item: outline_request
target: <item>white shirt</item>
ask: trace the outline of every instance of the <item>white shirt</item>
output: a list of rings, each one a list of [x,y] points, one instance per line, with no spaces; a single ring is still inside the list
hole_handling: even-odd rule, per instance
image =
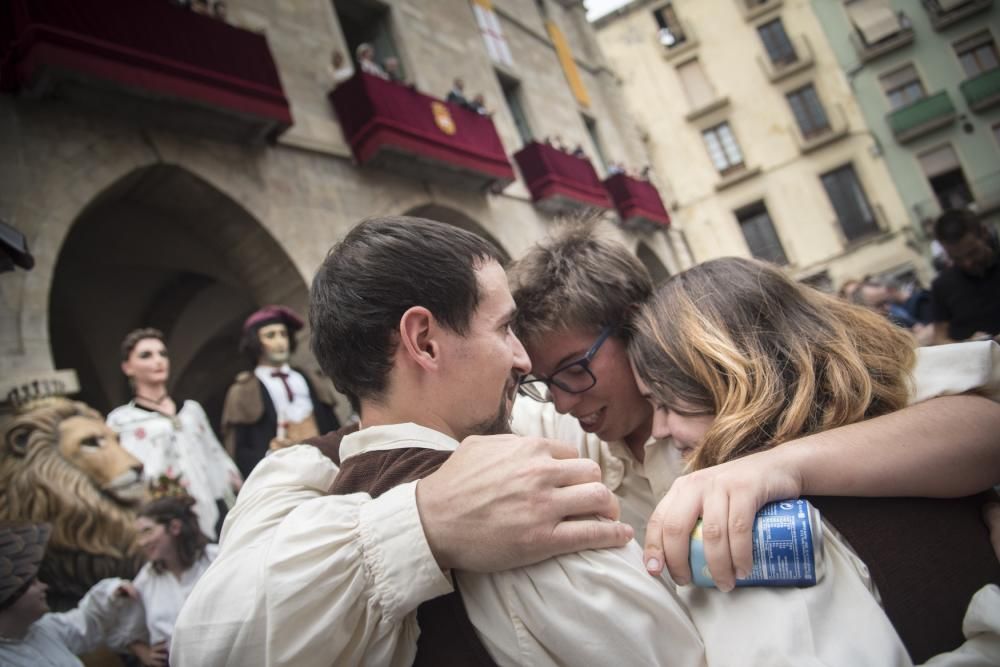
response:
[[[419,517],[403,511],[398,525],[386,526],[382,507],[374,517],[362,509],[358,523],[341,511],[343,498],[354,504],[362,496],[322,496],[336,475],[336,467],[312,447],[298,446],[276,452],[256,467],[224,525],[221,554],[192,594],[177,623],[171,654],[172,664],[320,665],[349,664],[408,665],[413,661],[418,633],[415,609],[421,601],[452,591],[450,580],[437,568],[419,531]],[[584,552],[556,558],[528,567],[495,574],[455,573],[470,618],[488,651],[500,665],[623,664],[703,665],[703,649],[692,624],[670,588],[644,571],[639,547],[633,542],[626,548]],[[363,452],[404,446],[453,451],[458,442],[433,430],[411,424],[367,428],[344,439],[340,455],[345,459]],[[400,508],[412,495],[415,482],[395,488],[380,497]],[[297,501],[299,505],[282,518],[280,509]],[[656,637],[657,641],[635,641],[635,636]]]
[[[123,583],[121,579],[111,578],[100,581],[91,588],[75,609],[58,613],[47,613],[32,625],[23,641],[0,641],[0,665],[7,667],[56,667],[75,666],[83,664],[76,656],[106,645],[123,652],[129,643],[141,639],[144,634],[142,606],[129,598],[115,595],[115,591]]]
[[[186,401],[174,417],[136,407],[133,402],[114,409],[107,417],[107,423],[118,435],[122,446],[144,464],[144,476],[147,481],[154,481],[162,475],[173,477],[179,476],[187,491],[196,501],[194,508],[202,532],[212,540],[216,537],[215,527],[219,514],[217,499],[225,499],[232,496],[233,476],[239,477],[239,470],[217,439],[201,406],[196,401]]]
[[[214,544],[207,544],[203,556],[178,578],[168,571],[157,572],[149,561],[143,566],[134,581],[135,588],[139,591],[144,608],[150,645],[169,640],[173,634],[174,625],[182,607],[197,582],[206,571],[218,552],[218,546]]]
[[[259,379],[266,389],[274,405],[279,425],[284,422],[301,422],[313,414],[313,405],[307,382],[302,374],[285,363],[279,368],[268,366],[257,366],[254,371],[255,376]],[[286,374],[286,380],[293,396],[290,401],[288,394],[288,390],[280,377],[274,375],[275,371]]]

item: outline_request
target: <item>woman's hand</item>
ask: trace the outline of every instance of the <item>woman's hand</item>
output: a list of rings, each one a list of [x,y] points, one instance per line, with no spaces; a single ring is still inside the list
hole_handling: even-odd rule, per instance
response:
[[[139,592],[130,581],[123,581],[115,591],[115,597],[127,597],[137,601],[142,600]]]
[[[160,642],[151,646],[144,642],[134,642],[129,645],[129,649],[135,654],[144,667],[168,667],[168,650],[166,642]]]
[[[665,565],[675,582],[683,585],[692,581],[689,560],[690,536],[697,520],[701,516],[705,555],[709,570],[718,588],[723,591],[733,590],[736,577],[746,577],[752,569],[752,528],[757,511],[767,502],[800,496],[802,489],[802,479],[795,466],[795,460],[789,447],[759,453],[679,477],[659,504],[648,522],[644,550],[644,561],[650,574],[658,577]]]

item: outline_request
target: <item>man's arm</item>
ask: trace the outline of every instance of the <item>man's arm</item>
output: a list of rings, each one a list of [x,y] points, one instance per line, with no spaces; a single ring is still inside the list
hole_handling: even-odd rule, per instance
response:
[[[939,345],[955,343],[956,341],[950,338],[950,323],[947,321],[935,321],[933,324],[934,329],[933,342],[934,345]]]
[[[442,568],[459,567],[469,570],[505,569],[545,559],[552,554],[626,544],[632,529],[612,521],[565,521],[567,514],[617,516],[617,503],[600,483],[600,472],[592,462],[578,460],[575,448],[540,439],[498,436],[467,439],[441,469],[416,484],[403,485],[373,500],[365,494],[322,496],[337,469],[313,447],[291,447],[261,461],[224,524],[221,554],[197,586],[180,617],[170,656],[179,664],[239,664],[244,657],[255,662],[266,652],[265,664],[410,664],[418,632],[411,613],[421,602],[451,590]]]
[[[720,589],[731,590],[738,572],[749,572],[752,566],[751,531],[756,510],[768,501],[805,495],[959,497],[981,491],[1000,481],[1000,451],[995,442],[1000,429],[1000,405],[983,397],[967,395],[938,397],[887,415],[798,439],[763,452],[679,477],[652,515],[647,532],[644,560],[650,573],[658,574],[665,564],[678,584],[690,581],[688,554],[690,532],[699,515],[703,517],[706,560]]]

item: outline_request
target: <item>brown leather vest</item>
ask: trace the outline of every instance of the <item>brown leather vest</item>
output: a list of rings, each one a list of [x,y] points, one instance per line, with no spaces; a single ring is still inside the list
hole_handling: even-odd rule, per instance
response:
[[[981,507],[987,498],[987,493],[960,499],[813,497],[809,499],[842,535],[868,567],[880,595],[884,609],[915,663],[922,663],[938,653],[952,650],[963,644],[962,622],[972,594],[988,583],[1000,583],[1000,565],[990,543],[988,530],[982,518]]]
[[[455,581],[455,591],[423,603],[417,608],[417,619],[420,631],[414,665],[420,667],[495,667],[495,663],[481,642],[471,622]],[[330,494],[341,495],[366,491],[374,498],[399,485],[425,477],[439,468],[451,453],[417,447],[384,451],[368,452],[351,457],[341,465],[341,469],[330,490]],[[335,440],[337,448],[345,433],[339,431],[314,440],[311,444],[318,446],[329,458]]]

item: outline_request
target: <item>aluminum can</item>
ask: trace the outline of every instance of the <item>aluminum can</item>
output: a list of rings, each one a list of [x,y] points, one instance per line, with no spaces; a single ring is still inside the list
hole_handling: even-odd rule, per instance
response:
[[[815,585],[823,577],[823,545],[822,526],[818,510],[803,498],[770,503],[761,508],[755,519],[752,533],[753,569],[748,578],[736,580],[736,586],[792,586],[803,587]],[[701,520],[699,519],[692,534],[690,550],[690,560],[693,584],[702,587],[715,587],[705,560]]]

